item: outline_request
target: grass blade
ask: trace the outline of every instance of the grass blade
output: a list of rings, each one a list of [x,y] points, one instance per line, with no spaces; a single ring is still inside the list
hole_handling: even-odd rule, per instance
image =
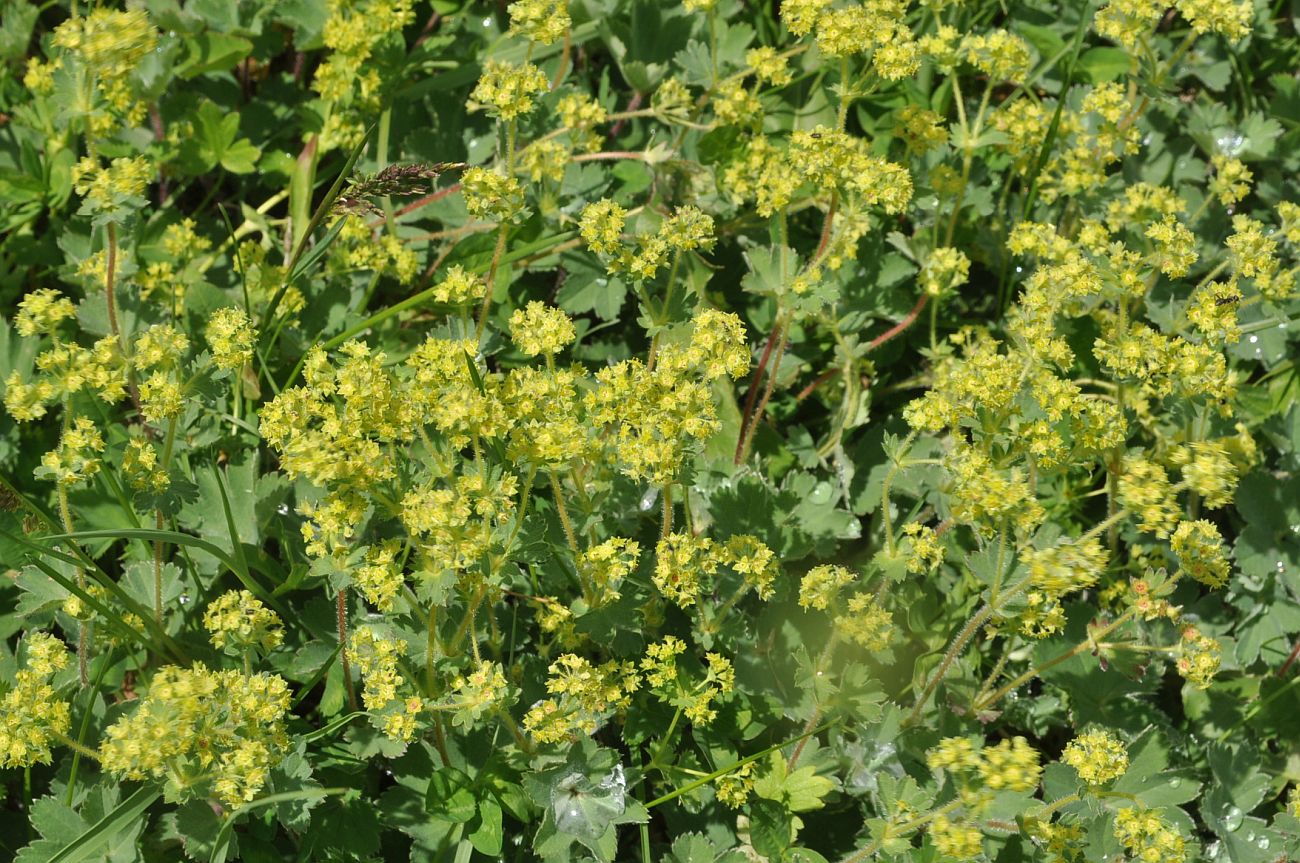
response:
[[[139,789],[70,844],[49,858],[49,863],[76,863],[91,859],[98,855],[111,839],[143,814],[153,802],[162,797],[161,790],[147,786]]]

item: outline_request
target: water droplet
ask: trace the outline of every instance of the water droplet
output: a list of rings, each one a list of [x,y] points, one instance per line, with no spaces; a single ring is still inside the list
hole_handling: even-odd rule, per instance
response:
[[[1216,146],[1222,154],[1229,156],[1235,156],[1243,151],[1246,140],[1242,134],[1235,132],[1225,134],[1216,139]]]
[[[1223,819],[1224,828],[1230,831],[1235,831],[1240,827],[1243,821],[1243,814],[1241,809],[1235,806],[1231,806],[1225,813]]]
[[[1170,788],[1177,789],[1181,784],[1181,780],[1177,778],[1173,778],[1169,783]]]
[[[190,603],[190,596],[186,593],[182,593],[179,598],[179,602],[184,605]]]
[[[1014,271],[1018,274],[1023,272],[1023,268],[1020,266],[1016,266]]]
[[[1281,573],[1285,571],[1285,565],[1283,561],[1279,560],[1275,563],[1276,572]]]
[[[483,27],[487,28],[491,27],[492,23],[492,17],[485,17],[482,22]]]
[[[1254,344],[1258,342],[1258,336],[1253,334],[1248,338],[1249,343]]]
[[[654,507],[658,497],[658,491],[657,487],[650,487],[643,495],[640,502],[640,509],[644,512],[648,511]]]
[[[1269,839],[1266,837],[1261,837],[1256,844],[1259,849],[1263,850],[1267,850],[1271,844]]]
[[[1252,831],[1246,835],[1246,842],[1254,842],[1256,838],[1256,834]]]
[[[289,508],[287,504],[281,503],[277,508],[277,513],[283,516],[289,514]]]

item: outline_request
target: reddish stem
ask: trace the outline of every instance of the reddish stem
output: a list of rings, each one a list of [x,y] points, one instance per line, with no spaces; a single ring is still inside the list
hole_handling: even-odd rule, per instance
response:
[[[835,368],[831,368],[824,372],[797,394],[796,399],[796,403],[801,402],[810,396],[816,389],[839,373],[839,369]]]
[[[644,98],[642,93],[636,92],[629,102],[627,110],[629,112],[636,111],[640,106]],[[609,131],[609,138],[616,138],[620,133],[628,118],[622,118],[615,123]]]
[[[870,342],[867,347],[867,351],[873,350],[899,335],[914,323],[929,300],[929,293],[922,293],[920,298],[912,309],[899,323]]]
[[[757,400],[759,388],[763,374],[769,361],[778,333],[781,327],[779,322],[769,335],[765,347],[750,383],[744,412],[742,418],[741,429],[734,457],[734,464],[739,465],[742,461],[747,429]]]
[[[461,183],[457,183],[418,199],[400,208],[394,213],[394,218],[399,218],[434,202],[460,191]],[[372,227],[377,227],[383,224],[383,220],[379,219]]]
[[[1300,656],[1300,642],[1297,642],[1287,659],[1278,671],[1277,676],[1281,677],[1285,675],[1291,666]]]

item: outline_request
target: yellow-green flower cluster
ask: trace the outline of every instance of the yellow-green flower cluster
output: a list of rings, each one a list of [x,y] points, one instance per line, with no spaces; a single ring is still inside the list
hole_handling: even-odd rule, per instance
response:
[[[235,307],[224,307],[214,312],[204,330],[204,334],[212,353],[213,362],[218,368],[229,369],[238,369],[252,360],[256,335],[252,322],[243,310]]]
[[[1184,863],[1187,859],[1185,842],[1174,826],[1156,810],[1141,810],[1135,807],[1120,809],[1115,815],[1114,836],[1125,848],[1130,858],[1141,863]]]
[[[1193,31],[1199,34],[1213,33],[1221,35],[1231,42],[1238,41],[1250,33],[1254,10],[1254,4],[1248,0],[1188,0],[1177,0],[1175,6],[1191,25]]]
[[[349,342],[340,349],[340,361],[334,365],[324,351],[315,347],[304,360],[304,385],[287,389],[260,409],[260,432],[266,443],[280,453],[281,468],[292,477],[301,475],[338,493],[363,491],[392,476],[394,469],[391,453],[382,445],[392,441],[409,439],[420,415],[420,406],[385,365],[386,356],[359,342]],[[458,357],[461,373],[467,373],[463,355]]]
[[[1079,540],[1065,540],[1045,549],[1027,549],[1023,555],[1033,585],[1058,597],[1091,587],[1106,569],[1108,554],[1096,537],[1086,537]]]
[[[159,371],[152,374],[139,384],[139,390],[142,414],[150,423],[159,423],[177,416],[184,407],[184,389],[181,384],[172,374]]]
[[[1250,191],[1253,174],[1240,160],[1216,153],[1211,159],[1214,175],[1210,183],[1210,191],[1226,207],[1241,201]]]
[[[87,155],[73,167],[72,175],[74,188],[78,194],[84,196],[91,208],[97,211],[111,210],[121,199],[137,198],[143,194],[154,173],[154,166],[145,156],[114,158],[106,167],[93,157]]]
[[[41,466],[36,471],[37,478],[48,478],[63,486],[70,486],[85,481],[99,472],[102,463],[100,458],[105,446],[103,438],[93,421],[85,417],[76,417],[62,433],[58,448],[43,455]]]
[[[870,593],[860,593],[849,599],[845,613],[837,616],[834,621],[836,630],[844,637],[869,651],[876,652],[886,649],[893,639],[895,633],[891,614]]]
[[[750,126],[756,130],[762,118],[762,105],[756,94],[747,87],[742,79],[729,79],[719,83],[714,94],[712,102],[715,116],[720,126]]]
[[[1024,471],[1020,468],[1000,469],[986,453],[971,446],[960,446],[950,453],[945,464],[952,478],[950,490],[952,518],[987,533],[996,531],[1000,525],[1010,524],[1023,533],[1031,532],[1045,518],[1045,511],[1029,485]]]
[[[329,14],[322,31],[322,40],[331,53],[317,69],[313,81],[312,88],[327,101],[348,103],[356,94],[364,107],[373,107],[380,101],[383,79],[371,59],[375,51],[387,37],[396,37],[414,18],[413,0],[330,0],[327,7]]]
[[[460,265],[454,265],[449,268],[444,276],[433,289],[433,297],[436,302],[458,306],[462,306],[481,297],[485,288],[482,280]]]
[[[934,571],[943,563],[945,552],[934,529],[918,522],[910,522],[902,528],[906,538],[904,548],[907,571],[919,575]]]
[[[801,581],[799,592],[799,605],[805,609],[825,610],[837,601],[840,591],[857,580],[856,576],[844,567],[836,565],[820,565],[808,571]]]
[[[52,332],[62,320],[74,317],[76,313],[75,305],[55,289],[40,289],[27,294],[18,304],[18,311],[14,318],[14,326],[19,335],[27,337]]]
[[[24,642],[26,656],[22,666],[14,675],[12,686],[0,699],[0,768],[29,767],[36,763],[49,763],[52,757],[50,745],[67,735],[70,725],[70,709],[67,702],[59,698],[49,679],[68,665],[68,651],[61,641],[46,633],[34,632],[27,635]]]
[[[403,283],[408,283],[419,273],[419,258],[398,236],[391,233],[373,230],[363,218],[354,215],[346,218],[333,249],[334,266],[341,270],[369,270],[377,274],[390,276]]]
[[[1209,509],[1218,509],[1231,502],[1239,479],[1238,466],[1230,456],[1227,445],[1224,441],[1213,440],[1195,442],[1172,449],[1169,457],[1170,463],[1178,467],[1188,488],[1201,496],[1203,504]]]
[[[578,382],[584,373],[580,368],[539,368],[526,366],[511,370],[507,375],[500,395],[511,424],[506,455],[515,460],[525,460],[535,465],[561,465],[596,451],[591,429],[586,423],[577,389]]]
[[[753,789],[755,777],[754,772],[754,766],[756,762],[751,761],[732,771],[716,779],[715,793],[718,801],[732,809],[739,809],[747,802]]]
[[[509,696],[508,682],[500,664],[487,661],[478,661],[470,673],[456,677],[452,685],[455,695],[456,711],[453,716],[453,724],[459,726],[469,726],[484,716],[504,707]]]
[[[1239,340],[1238,311],[1243,295],[1234,278],[1226,282],[1213,281],[1198,288],[1189,301],[1186,313],[1188,319],[1204,337],[1207,343],[1216,345],[1233,344]]]
[[[895,112],[895,122],[892,133],[905,143],[909,151],[919,154],[923,154],[946,143],[950,137],[943,116],[919,105],[909,104]]]
[[[932,772],[947,772],[964,784],[975,783],[990,790],[1033,791],[1038,785],[1042,771],[1038,752],[1021,736],[1002,740],[993,747],[977,746],[968,738],[945,738],[927,753],[927,764]]]
[[[423,565],[435,574],[442,571],[467,571],[479,565],[484,555],[501,544],[503,528],[514,518],[518,482],[514,474],[503,474],[467,467],[466,472],[435,485],[413,488],[401,499],[401,518],[408,531],[416,539],[423,558]]]
[[[88,118],[90,132],[97,136],[107,134],[117,124],[111,115],[117,113],[126,124],[137,124],[143,120],[147,109],[145,103],[139,100],[136,87],[132,80],[144,58],[154,51],[157,45],[157,33],[143,9],[116,10],[98,6],[84,16],[74,16],[66,20],[55,29],[51,41],[53,46],[74,55],[87,72],[87,78],[107,105],[109,114],[92,110]]]
[[[539,301],[532,301],[523,308],[517,309],[512,313],[509,323],[511,338],[522,353],[531,357],[542,355],[549,360],[575,340],[574,322],[560,309],[547,306]]]
[[[594,128],[608,120],[608,113],[602,105],[585,92],[571,93],[564,94],[558,101],[555,110],[575,149],[579,149],[594,152],[600,149],[602,142],[602,137]],[[532,144],[524,151],[525,157],[528,152],[543,143],[539,141]]]
[[[1166,537],[1177,522],[1180,510],[1173,488],[1163,467],[1139,456],[1129,456],[1124,459],[1118,484],[1119,499],[1126,508],[1131,510],[1138,516],[1140,528],[1161,537]]]
[[[719,429],[711,382],[724,375],[739,376],[749,365],[743,326],[733,314],[707,311],[698,312],[692,325],[690,342],[661,345],[651,365],[632,358],[602,369],[595,374],[595,385],[583,398],[589,424],[605,435],[604,441],[612,448],[613,460],[625,475],[662,486],[676,478],[694,442],[705,440]]]
[[[586,245],[595,253],[613,257],[621,249],[623,232],[626,224],[627,214],[625,209],[610,199],[601,199],[584,205],[579,220],[579,232]]]
[[[1152,30],[1160,18],[1164,10],[1161,4],[1152,0],[1112,0],[1108,4],[1100,8],[1096,14],[1095,25],[1097,32],[1127,48],[1134,48],[1143,37]]]
[[[1181,522],[1170,539],[1171,547],[1178,560],[1181,571],[1211,588],[1221,588],[1227,585],[1230,569],[1219,530],[1213,523],[1205,520]]]
[[[661,593],[682,608],[690,607],[696,603],[702,592],[702,586],[716,573],[719,563],[713,540],[688,533],[671,533],[660,540],[656,548],[656,557],[652,580]]]
[[[951,819],[946,815],[939,815],[931,821],[928,829],[930,838],[939,854],[957,860],[973,860],[982,856],[982,845],[983,835],[977,826],[969,822]]]
[[[456,448],[462,448],[474,438],[497,439],[509,432],[510,418],[506,405],[502,401],[499,379],[487,374],[478,355],[478,345],[471,340],[429,337],[414,350],[404,364],[409,375],[399,389],[404,401],[402,407],[413,415],[406,422],[433,425]],[[470,372],[472,362],[479,372],[477,382]]]
[[[44,417],[47,403],[86,390],[92,390],[104,402],[113,404],[125,397],[127,385],[126,371],[118,340],[110,335],[96,341],[90,349],[56,339],[51,347],[37,355],[35,363],[39,375],[32,383],[25,383],[17,370],[11,372],[5,383],[5,407],[17,422],[26,422]]]
[[[512,219],[524,208],[524,189],[516,179],[483,167],[472,167],[463,172],[461,180],[462,191],[469,214],[475,218],[489,221],[502,222]]]
[[[856,199],[859,206],[878,207],[891,214],[901,212],[912,197],[912,180],[906,168],[871,155],[868,141],[825,126],[818,126],[811,130],[798,130],[792,134],[787,155],[792,169],[806,177],[826,195],[835,189]]]
[[[771,597],[773,590],[772,586],[779,571],[779,564],[773,551],[756,537],[751,535],[734,535],[724,544],[715,548],[720,563],[741,575],[745,583],[763,600]]]
[[[1102,786],[1123,775],[1128,769],[1129,759],[1126,747],[1111,731],[1101,729],[1089,731],[1079,735],[1066,746],[1061,757],[1062,762],[1073,768],[1089,786]]]
[[[745,59],[747,65],[754,73],[758,79],[776,87],[782,87],[789,83],[793,77],[786,57],[778,53],[776,49],[770,46],[762,46],[748,50]]]
[[[1202,633],[1194,626],[1188,625],[1182,631],[1177,650],[1175,666],[1179,674],[1198,689],[1207,689],[1220,668],[1222,647],[1219,641]]]
[[[401,695],[400,691],[406,687],[406,680],[398,671],[398,663],[407,650],[407,643],[382,635],[375,627],[363,626],[353,631],[346,648],[347,658],[355,665],[363,680],[362,703],[372,715],[372,719],[384,734],[394,740],[410,741],[416,732],[416,720],[424,705],[419,698]]]
[[[130,485],[137,491],[159,494],[170,486],[170,478],[164,466],[160,465],[157,450],[153,443],[146,439],[137,437],[128,441],[121,458],[120,468]]]
[[[401,542],[389,541],[368,547],[362,561],[351,573],[352,581],[361,591],[367,601],[383,612],[391,611],[404,583],[403,573],[397,559],[401,549]]]
[[[227,591],[211,603],[205,611],[203,622],[210,635],[210,641],[217,649],[229,649],[237,653],[249,650],[271,651],[283,642],[283,625],[278,615],[268,608],[248,590]]]
[[[569,146],[554,140],[539,141],[525,148],[519,155],[519,165],[521,172],[527,175],[533,183],[538,183],[545,179],[558,183],[563,179],[571,154]]]
[[[571,24],[568,8],[568,0],[518,0],[509,6],[510,34],[520,36],[541,44],[551,44],[564,37]]]
[[[939,296],[966,283],[969,276],[970,261],[964,253],[952,247],[941,247],[932,252],[921,273],[921,282],[924,290],[932,296]]]
[[[215,671],[197,662],[190,668],[167,666],[156,671],[146,696],[140,700],[131,714],[116,721],[105,732],[99,751],[101,766],[107,772],[129,780],[164,778],[177,796],[187,797],[206,787],[226,806],[234,809],[256,798],[288,744],[284,723],[291,699],[288,685],[280,676],[263,674],[245,675],[233,670]]]
[[[535,97],[549,89],[549,81],[541,69],[530,63],[519,65],[489,59],[485,64],[478,82],[470,97],[470,104],[485,107],[490,114],[503,120],[512,121],[520,116],[531,112],[535,105]]]
[[[712,218],[693,206],[684,206],[662,221],[656,232],[637,235],[633,243],[625,245],[621,240],[627,217],[626,211],[613,201],[603,199],[585,206],[579,218],[579,232],[592,252],[612,258],[608,263],[608,272],[623,272],[638,280],[652,279],[668,261],[670,253],[712,249],[714,243]]]
[[[627,707],[633,694],[639,689],[641,680],[634,663],[612,661],[596,666],[586,659],[573,654],[564,654],[552,663],[548,671],[547,690],[554,697],[545,699],[532,707],[524,717],[523,727],[536,741],[543,744],[556,743],[570,739],[580,734],[592,735],[610,714]]]
[[[997,81],[1023,81],[1031,66],[1031,56],[1028,44],[1021,38],[1005,30],[997,29],[984,34],[968,34],[962,38],[961,50],[967,62]]]
[[[174,327],[167,325],[152,325],[136,338],[132,354],[132,362],[138,370],[152,368],[170,369],[176,366],[189,349],[189,338],[183,333]]]
[[[1186,275],[1198,258],[1195,248],[1195,237],[1183,223],[1174,217],[1168,217],[1162,221],[1150,225],[1145,232],[1145,236],[1153,243],[1153,261],[1162,273],[1172,278],[1180,278]]]
[[[619,589],[623,581],[635,570],[640,559],[641,551],[640,544],[627,538],[613,537],[586,549],[578,558],[577,565],[579,575],[584,584],[589,585],[593,593],[593,603],[598,606],[612,603],[620,597]]]
[[[705,657],[706,672],[703,678],[693,682],[682,679],[676,658],[687,650],[685,643],[674,636],[668,636],[662,642],[649,644],[640,666],[645,675],[645,683],[659,698],[680,708],[685,716],[697,725],[707,725],[715,719],[717,714],[713,705],[721,696],[731,692],[734,686],[734,669],[729,660],[717,653],[707,653]]]

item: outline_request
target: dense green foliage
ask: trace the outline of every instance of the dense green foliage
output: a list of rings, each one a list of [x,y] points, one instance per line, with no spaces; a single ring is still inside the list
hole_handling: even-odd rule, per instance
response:
[[[0,564],[0,855],[36,861],[638,860],[689,863],[859,861],[1281,861],[1300,858],[1300,370],[1300,191],[1300,43],[1290,5],[1239,0],[1062,4],[1030,0],[681,0],[145,0],[122,5],[0,0]]]

